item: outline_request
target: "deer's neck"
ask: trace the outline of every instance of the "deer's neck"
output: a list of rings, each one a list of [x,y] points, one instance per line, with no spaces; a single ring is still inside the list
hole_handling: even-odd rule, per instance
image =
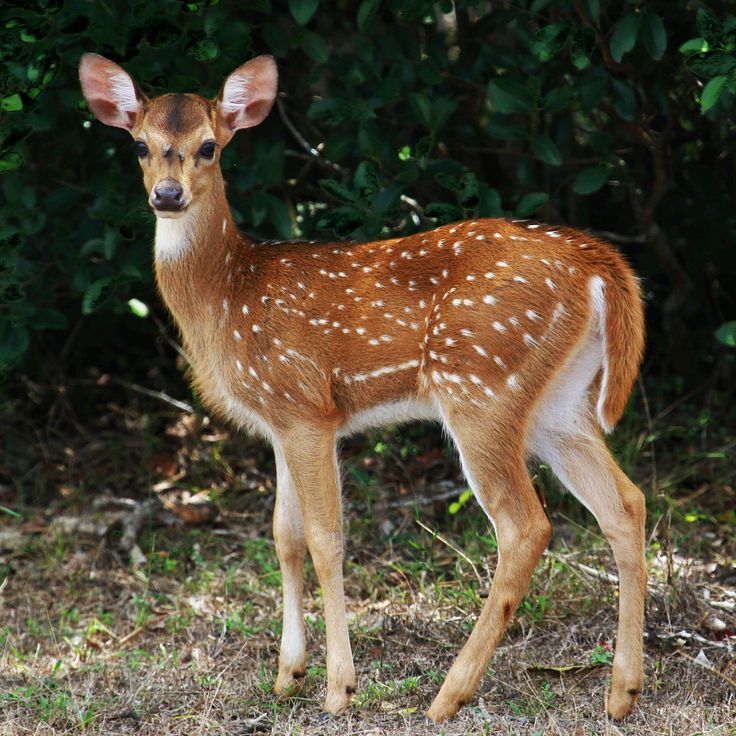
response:
[[[242,236],[238,233],[225,197],[224,186],[220,180],[210,196],[192,205],[184,215],[177,218],[157,218],[155,244],[155,263],[157,282],[163,298],[182,331],[185,342],[193,348],[202,336],[211,335],[217,319],[221,318],[219,308],[228,291],[229,264],[244,245]]]

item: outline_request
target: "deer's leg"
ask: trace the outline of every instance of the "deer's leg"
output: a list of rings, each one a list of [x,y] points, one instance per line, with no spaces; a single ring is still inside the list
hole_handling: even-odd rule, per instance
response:
[[[331,713],[341,712],[348,706],[355,689],[355,673],[348,632],[343,583],[343,543],[341,497],[337,463],[335,431],[309,425],[290,432],[282,443],[284,457],[294,482],[302,511],[306,541],[322,592],[326,628],[327,650],[327,693],[324,708]]]
[[[277,694],[287,697],[299,691],[303,684],[306,671],[306,649],[303,610],[303,571],[306,546],[301,510],[295,485],[289,471],[281,449],[276,446],[275,451],[277,470],[277,490],[273,521],[273,531],[282,577],[283,603],[283,621],[278,674],[274,688]]]
[[[645,558],[645,500],[642,493],[623,472],[612,457],[597,429],[591,428],[589,432],[566,436],[547,432],[534,443],[533,451],[548,464],[566,487],[593,513],[612,549],[619,573],[619,620],[611,690],[607,706],[608,714],[615,719],[621,719],[633,709],[643,685],[643,623],[647,578]]]
[[[493,438],[492,444],[480,445],[478,439],[488,435],[489,417],[469,417],[465,411],[462,424],[446,416],[445,422],[456,443],[466,477],[479,502],[495,526],[499,551],[499,559],[488,599],[468,640],[453,664],[427,715],[437,722],[442,722],[456,713],[458,709],[472,698],[514,611],[527,590],[533,571],[551,536],[551,526],[537,498],[528,475],[519,438]]]

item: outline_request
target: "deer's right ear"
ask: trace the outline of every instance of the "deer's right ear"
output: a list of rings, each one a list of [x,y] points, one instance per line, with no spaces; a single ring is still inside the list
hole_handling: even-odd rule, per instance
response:
[[[255,126],[262,122],[270,111],[277,94],[278,73],[276,64],[272,56],[263,55],[255,58],[240,67],[229,75],[215,103],[220,119],[224,122],[228,140],[237,130]]]
[[[141,94],[132,78],[120,66],[97,54],[87,53],[81,57],[79,74],[82,90],[89,107],[97,119],[108,125],[131,130],[143,112],[145,97]]]

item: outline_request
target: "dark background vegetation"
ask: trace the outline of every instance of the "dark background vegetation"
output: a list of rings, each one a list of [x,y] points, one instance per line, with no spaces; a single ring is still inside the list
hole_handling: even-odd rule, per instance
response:
[[[196,91],[213,98],[228,73],[255,54],[273,53],[281,69],[279,101],[262,127],[238,134],[222,156],[229,198],[240,227],[260,238],[365,239],[402,235],[460,218],[519,217],[586,228],[616,243],[641,275],[647,310],[648,344],[641,380],[611,444],[623,467],[647,494],[649,586],[646,651],[647,691],[626,733],[725,733],[734,682],[736,483],[736,305],[734,119],[736,92],[736,2],[688,0],[361,0],[230,1],[5,0],[0,11],[0,645],[0,718],[13,734],[42,721],[61,732],[117,733],[121,717],[137,724],[137,733],[192,734],[185,712],[223,733],[242,733],[244,702],[278,732],[357,732],[396,733],[399,706],[407,733],[435,733],[419,718],[481,607],[496,549],[482,513],[468,513],[470,496],[436,426],[382,430],[344,444],[348,601],[361,680],[355,719],[324,726],[319,713],[321,694],[277,708],[270,693],[279,629],[277,564],[268,528],[274,495],[273,460],[263,445],[233,434],[194,409],[174,329],[154,289],[151,258],[154,228],[130,135],[95,122],[82,99],[77,70],[81,53],[95,51],[125,66],[147,94]],[[467,708],[446,732],[583,733],[611,733],[602,708],[616,611],[609,550],[579,506],[562,497],[543,467],[533,480],[555,524],[556,535],[479,693],[480,707]],[[323,643],[319,600],[307,597],[310,652]],[[581,676],[523,669],[523,662],[567,662],[583,663]],[[324,686],[323,653],[312,660],[309,679]],[[159,518],[162,507],[191,525],[169,527]]]
[[[62,385],[86,373],[90,365],[133,379],[159,360],[156,322],[137,318],[126,303],[136,297],[164,318],[154,291],[151,264],[152,223],[129,135],[94,122],[81,97],[76,70],[81,53],[94,50],[125,66],[149,96],[168,91],[195,91],[214,97],[228,72],[255,54],[273,53],[280,66],[280,103],[262,127],[236,137],[223,158],[230,199],[241,227],[264,238],[374,238],[403,234],[462,217],[497,216],[533,217],[603,232],[621,247],[641,275],[647,301],[649,346],[645,373],[653,388],[677,396],[707,380],[727,386],[734,378],[734,317],[734,91],[736,80],[734,2],[610,1],[428,2],[421,0],[194,2],[37,1],[3,3],[0,54],[5,72],[1,81],[0,354],[6,400],[29,396],[42,407]]]

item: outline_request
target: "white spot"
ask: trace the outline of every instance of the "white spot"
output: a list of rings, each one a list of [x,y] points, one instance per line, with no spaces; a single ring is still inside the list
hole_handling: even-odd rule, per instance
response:
[[[547,231],[546,234],[550,237],[555,238],[559,238],[560,236],[561,235],[557,232],[552,230],[553,231]]]
[[[545,281],[546,285],[552,290],[556,290],[556,286],[554,282],[550,278],[546,278]]]
[[[474,335],[473,331],[467,328],[462,328],[459,333],[465,337],[474,337]]]
[[[233,336],[237,342],[242,341],[242,337],[239,331],[236,329],[237,330],[233,330]]]
[[[243,366],[242,362],[238,359],[235,360],[236,367],[239,372],[243,372]]]
[[[472,274],[470,274],[466,276],[466,280],[469,281],[474,281],[476,277]]]
[[[503,237],[499,232],[495,232],[494,234],[494,238],[498,239],[502,239]]]
[[[523,339],[526,344],[531,347],[537,347],[539,344],[533,336],[528,333],[524,333]]]
[[[356,333],[360,335],[364,335],[366,333],[366,329],[363,327],[359,327],[355,329]]]
[[[527,283],[527,279],[525,277],[521,276],[516,276],[512,279],[516,282],[521,283]]]
[[[486,236],[484,235],[478,235],[477,237],[476,235],[476,240],[481,241],[485,240],[486,238]]]
[[[509,318],[508,317],[508,322],[513,326],[517,328],[520,327],[520,323],[518,319],[514,316],[513,316]]]
[[[227,228],[227,220],[225,219],[223,219],[222,230],[223,235],[226,232]]]
[[[260,326],[256,324],[253,324],[252,327],[252,331],[255,333],[259,333],[261,330]]]
[[[457,341],[455,339],[451,338],[447,337],[449,338],[445,338],[445,344],[448,346],[453,346],[455,345]]]
[[[473,345],[473,347],[480,355],[484,357],[488,357],[488,353],[485,350],[485,349],[478,345]]]
[[[513,390],[519,390],[519,383],[516,374],[510,374],[506,380],[507,386]]]
[[[525,314],[528,319],[532,321],[536,321],[540,320],[540,317],[535,311],[531,310],[526,310]]]
[[[506,331],[506,327],[500,322],[498,321],[494,321],[493,324],[493,328],[497,331],[501,333],[503,333]]]
[[[486,279],[490,279],[494,278],[495,274],[492,272],[487,272],[483,275]]]
[[[499,261],[495,264],[499,267],[508,267],[508,263],[504,261]]]
[[[493,295],[489,294],[485,294],[483,298],[483,302],[488,305],[492,305],[496,304],[496,299]]]
[[[498,366],[504,370],[506,370],[507,366],[501,357],[497,355],[494,355],[494,361]]]

